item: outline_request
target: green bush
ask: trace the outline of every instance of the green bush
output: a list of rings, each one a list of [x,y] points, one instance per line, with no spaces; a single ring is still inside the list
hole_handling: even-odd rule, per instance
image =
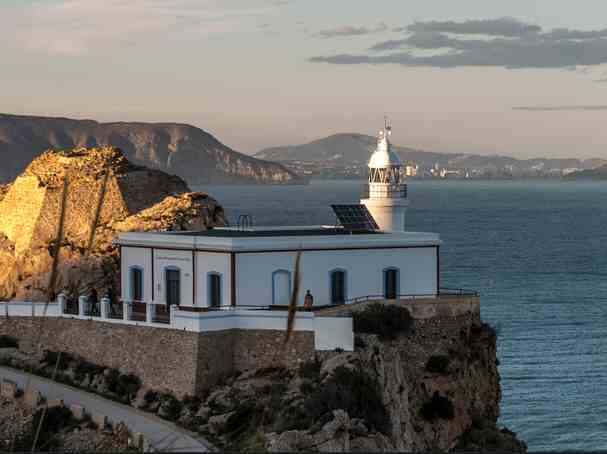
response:
[[[57,360],[60,354],[59,364],[58,365],[58,370],[64,370],[68,369],[70,363],[74,358],[69,353],[63,352],[56,352],[47,350],[44,357],[43,362],[47,363],[53,370],[56,364],[57,364]]]
[[[141,386],[141,382],[139,378],[132,374],[120,374],[117,381],[116,392],[119,396],[129,402],[136,396],[137,392]]]
[[[428,360],[426,364],[426,370],[431,373],[442,374],[444,375],[448,373],[448,371],[450,360],[449,356],[445,355],[432,355]]]
[[[144,396],[144,401],[148,404],[150,404],[156,401],[159,397],[158,393],[152,390],[147,390]]]
[[[413,319],[409,311],[401,306],[378,303],[369,304],[365,309],[353,313],[353,327],[355,333],[377,334],[384,339],[394,339],[401,334],[407,334],[413,329]]]
[[[449,398],[445,396],[441,396],[437,391],[433,394],[432,398],[423,405],[420,410],[420,414],[425,420],[430,421],[437,419],[445,419],[449,420],[454,419],[455,413],[453,404]]]
[[[5,335],[0,335],[0,348],[18,348],[18,340],[15,338],[11,336]]]
[[[162,408],[162,413],[166,419],[172,421],[176,421],[180,416],[183,406],[181,402],[173,395],[169,393],[165,393],[160,396],[160,404]]]
[[[313,360],[300,364],[298,372],[300,377],[309,379],[314,380],[318,379],[320,375],[321,366],[321,362],[317,360]]]
[[[335,410],[340,409],[347,411],[350,417],[364,419],[370,427],[387,434],[390,429],[390,421],[384,405],[378,383],[362,369],[353,370],[342,366],[335,369],[334,373],[311,398],[305,402],[304,407],[308,416],[315,420],[319,419]]]
[[[182,400],[183,406],[193,413],[197,412],[200,407],[201,403],[201,398],[197,396],[185,395]]]
[[[81,381],[87,374],[94,375],[101,373],[103,369],[99,366],[93,363],[89,362],[85,360],[80,360],[77,364],[75,372],[77,379]]]
[[[72,423],[72,416],[70,410],[65,407],[53,407],[47,409],[45,416],[42,423],[36,446],[36,451],[51,451],[59,446],[59,444],[55,436]],[[31,451],[35,435],[37,429],[43,414],[43,409],[39,409],[34,415],[33,419],[32,430],[16,440],[13,449],[14,451],[29,452]]]

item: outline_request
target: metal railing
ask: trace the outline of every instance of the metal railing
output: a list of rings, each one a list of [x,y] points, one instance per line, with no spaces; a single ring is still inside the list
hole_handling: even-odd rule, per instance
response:
[[[369,301],[391,300],[416,299],[440,298],[459,297],[479,297],[479,292],[469,290],[446,288],[440,288],[437,294],[401,294],[397,295],[393,298],[388,298],[384,295],[368,295],[352,298],[347,300],[343,303],[334,304],[333,306],[337,306],[357,303]]]

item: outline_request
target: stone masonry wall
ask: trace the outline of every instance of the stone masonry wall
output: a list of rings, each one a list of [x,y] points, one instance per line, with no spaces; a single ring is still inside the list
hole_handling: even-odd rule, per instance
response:
[[[295,332],[287,347],[284,347],[284,331],[251,331],[233,330],[199,333],[152,327],[114,324],[87,320],[19,317],[6,318],[0,316],[0,334],[9,335],[26,342],[40,341],[44,348],[76,354],[93,363],[103,366],[116,368],[137,375],[146,387],[159,390],[167,389],[178,395],[195,394],[212,387],[226,377],[248,369],[288,364],[293,365],[300,361],[306,361],[314,357],[314,336],[312,332]]]

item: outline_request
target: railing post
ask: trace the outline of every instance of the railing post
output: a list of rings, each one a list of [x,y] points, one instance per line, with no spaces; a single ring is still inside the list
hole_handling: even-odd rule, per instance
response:
[[[128,302],[123,302],[123,320],[126,321],[130,320],[131,318],[131,313],[132,307],[130,303]]]
[[[79,309],[78,314],[80,317],[84,317],[86,315],[86,311],[87,297],[83,295],[80,295],[78,299],[78,307]]]
[[[174,327],[176,322],[176,311],[177,307],[175,305],[171,305],[170,307],[169,314],[169,318],[170,316],[169,322],[170,326]]]
[[[67,298],[65,294],[62,292],[57,296],[58,312],[58,316],[63,316],[65,312],[66,306],[66,302]]]
[[[155,309],[155,307],[154,305],[150,303],[146,303],[146,322],[148,323],[152,323]]]
[[[109,316],[109,308],[110,302],[109,298],[105,297],[103,297],[100,302],[100,317],[103,319],[107,319]]]

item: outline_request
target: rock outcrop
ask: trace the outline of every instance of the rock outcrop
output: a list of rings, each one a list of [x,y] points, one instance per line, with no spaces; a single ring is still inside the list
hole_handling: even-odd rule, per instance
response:
[[[64,181],[68,179],[68,192],[65,227],[60,259],[59,287],[74,291],[84,291],[93,287],[101,290],[115,287],[118,268],[116,247],[111,243],[118,233],[127,231],[204,229],[218,225],[224,225],[223,209],[207,194],[189,192],[188,185],[180,178],[160,171],[131,164],[118,148],[103,148],[82,148],[65,151],[48,151],[32,162],[23,173],[7,188],[0,193],[0,230],[0,298],[13,298],[25,300],[39,300],[43,298],[52,261],[51,246],[57,235]],[[105,179],[105,172],[109,172],[92,250],[85,256],[98,201]]]
[[[402,452],[443,452],[451,450],[478,451],[489,449],[525,452],[527,447],[512,432],[497,426],[501,394],[496,355],[496,336],[492,327],[480,323],[477,316],[439,317],[416,321],[412,332],[387,340],[373,334],[357,334],[355,352],[319,352],[316,361],[300,364],[299,368],[274,367],[247,371],[216,388],[188,415],[182,415],[183,422],[204,433],[216,444],[226,450],[267,450],[274,452],[330,451],[335,452],[397,451]]]
[[[203,130],[187,124],[165,123],[100,123],[90,120],[75,120],[71,119],[0,114],[0,155],[2,162],[0,169],[0,182],[13,180],[34,159],[46,150],[82,147],[96,147],[113,146],[121,148],[130,162],[165,171],[178,175],[191,184],[231,183],[278,184],[301,184],[303,180],[280,164],[261,160],[234,151]]]

